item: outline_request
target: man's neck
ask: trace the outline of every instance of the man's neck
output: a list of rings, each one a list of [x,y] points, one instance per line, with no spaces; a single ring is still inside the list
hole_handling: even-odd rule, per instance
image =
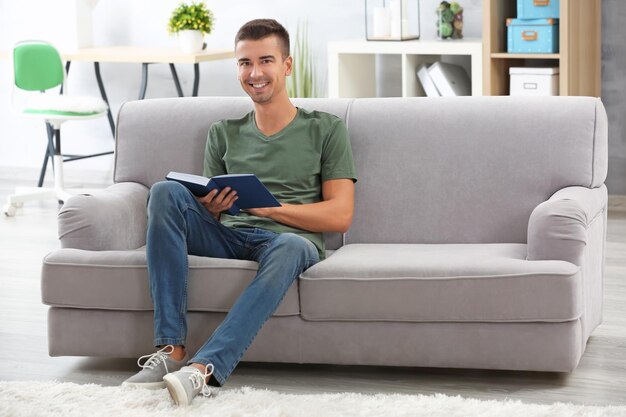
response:
[[[286,95],[285,98],[262,104],[255,103],[255,119],[257,127],[261,132],[267,136],[270,136],[279,132],[287,126],[295,117],[297,113],[297,109],[291,102]]]

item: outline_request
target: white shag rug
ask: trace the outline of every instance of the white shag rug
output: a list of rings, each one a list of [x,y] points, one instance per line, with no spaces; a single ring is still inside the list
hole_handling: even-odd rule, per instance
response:
[[[145,390],[117,387],[105,387],[93,384],[83,385],[53,382],[0,382],[0,417],[127,417],[197,417],[250,417],[349,417],[390,416],[469,417],[474,416],[539,417],[626,416],[626,406],[605,407],[583,406],[559,403],[548,405],[526,404],[519,401],[486,401],[439,394],[429,396],[423,395],[382,394],[368,395],[350,393],[332,394],[287,394],[264,390],[248,388],[215,390],[214,396],[207,398],[197,397],[189,407],[178,407],[171,404],[167,390]]]

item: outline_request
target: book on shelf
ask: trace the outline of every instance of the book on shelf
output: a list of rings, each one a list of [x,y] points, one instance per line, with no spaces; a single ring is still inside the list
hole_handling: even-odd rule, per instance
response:
[[[438,61],[428,67],[428,73],[440,95],[445,97],[454,96],[467,96],[471,95],[471,82],[469,77],[465,70],[462,66]]]
[[[439,97],[440,94],[435,85],[428,71],[429,64],[422,64],[417,71],[417,76],[420,82],[427,97]]]
[[[228,187],[237,192],[238,200],[226,212],[231,215],[236,215],[243,209],[270,207],[280,207],[281,205],[260,180],[253,174],[229,174],[216,176],[209,178],[203,176],[172,171],[165,176],[167,180],[179,182],[187,188],[196,196],[201,197],[205,196],[214,189],[217,189],[219,194],[223,188]]]

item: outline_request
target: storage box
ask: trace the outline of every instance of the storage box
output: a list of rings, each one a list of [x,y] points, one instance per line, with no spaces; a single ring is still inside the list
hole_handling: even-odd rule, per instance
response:
[[[554,96],[559,94],[559,68],[540,68],[518,67],[512,67],[509,69],[510,79],[510,96]]]
[[[559,0],[517,0],[517,19],[528,19],[551,18],[559,18],[559,11],[560,9]]]
[[[559,50],[559,24],[557,19],[534,19],[530,20],[514,19],[509,18],[506,22],[507,24],[507,51],[510,53],[557,53]]]

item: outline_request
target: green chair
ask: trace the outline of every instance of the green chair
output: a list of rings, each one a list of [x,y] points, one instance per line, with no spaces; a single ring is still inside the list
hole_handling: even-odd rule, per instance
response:
[[[80,97],[67,95],[67,89],[65,84],[66,74],[60,54],[51,44],[43,41],[23,41],[15,45],[12,56],[13,62],[12,66],[14,85],[12,100],[14,108],[19,107],[18,111],[20,115],[45,121],[53,132],[54,142],[50,136],[46,157],[53,153],[54,187],[50,188],[41,187],[26,189],[17,189],[15,194],[9,196],[8,201],[3,210],[7,216],[14,216],[17,209],[26,201],[56,198],[60,203],[65,201],[72,195],[64,188],[63,173],[63,155],[61,151],[61,124],[67,121],[94,119],[106,115],[108,106],[102,99],[94,97]],[[60,94],[45,91],[61,86]],[[16,100],[16,90],[20,91],[22,102]]]

